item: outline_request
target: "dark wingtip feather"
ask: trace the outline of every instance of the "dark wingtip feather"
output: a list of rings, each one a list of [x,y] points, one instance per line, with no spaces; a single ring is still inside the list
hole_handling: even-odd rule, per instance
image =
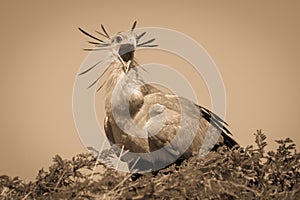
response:
[[[198,105],[197,105],[199,108],[204,110],[215,118],[219,121],[220,121],[228,126],[228,124],[222,119],[217,115],[206,108],[202,106]]]
[[[102,43],[89,41],[87,42],[91,44],[98,45]]]
[[[153,38],[149,40],[139,44],[136,45],[139,47],[141,47],[150,43],[156,40],[154,39],[156,38]]]
[[[138,21],[134,21],[134,22],[131,29],[133,31],[135,29],[137,22]]]
[[[152,45],[143,45],[139,47],[158,47],[159,45],[154,44]]]
[[[90,67],[82,72],[77,75],[79,76],[85,74],[94,68],[100,63],[103,61],[101,60],[99,61],[95,64]]]
[[[110,39],[110,37],[103,25],[102,23],[101,26],[101,27],[106,36],[106,37]]]
[[[79,31],[91,38],[92,38],[100,42],[104,42],[104,41],[88,33],[84,30],[79,27],[78,26]]]
[[[106,38],[107,38],[107,35],[104,34],[96,30],[95,32]]]
[[[141,39],[146,33],[147,32],[145,32],[141,33],[141,34],[137,36],[137,40]]]
[[[221,131],[221,134],[224,139],[224,145],[230,148],[232,148],[239,144],[232,138],[231,137],[232,133],[230,131],[226,126],[228,126],[228,124],[217,115],[212,112],[209,110],[203,107],[198,105],[199,108],[203,118],[205,118],[209,123],[220,131]]]

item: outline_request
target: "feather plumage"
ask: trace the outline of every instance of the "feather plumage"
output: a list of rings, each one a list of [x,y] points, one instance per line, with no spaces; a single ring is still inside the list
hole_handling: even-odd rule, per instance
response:
[[[101,73],[89,87],[96,85],[104,73],[108,73],[107,78],[100,88],[105,88],[105,105],[106,115],[104,125],[106,135],[111,143],[130,151],[139,154],[154,152],[163,149],[159,155],[142,157],[135,160],[124,159],[130,164],[138,162],[145,162],[149,164],[149,168],[152,169],[157,165],[161,165],[165,163],[171,163],[179,157],[185,159],[197,154],[201,151],[204,145],[209,150],[218,145],[224,145],[230,148],[237,144],[231,137],[231,133],[227,127],[227,123],[215,114],[207,109],[183,97],[180,97],[174,94],[165,92],[152,85],[144,83],[139,74],[140,67],[134,60],[133,54],[136,48],[141,47],[152,47],[157,45],[150,44],[156,39],[152,39],[139,43],[139,41],[146,33],[136,35],[133,31],[136,26],[136,21],[129,32],[121,32],[114,36],[110,37],[102,25],[101,27],[105,34],[99,34],[106,37],[106,41],[101,40],[80,29],[84,34],[106,45],[104,51],[100,57],[105,61],[100,61],[83,71],[78,75],[82,75],[93,70],[99,66],[104,68]],[[206,139],[217,142],[207,143]],[[182,138],[177,137],[177,133],[181,133]],[[135,128],[130,127],[133,123]],[[130,129],[130,133],[125,131]],[[205,141],[207,144],[203,145]]]

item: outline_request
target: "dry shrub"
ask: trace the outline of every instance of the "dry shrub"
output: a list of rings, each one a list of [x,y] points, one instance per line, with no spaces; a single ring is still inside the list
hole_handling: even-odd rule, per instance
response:
[[[81,154],[77,155],[70,160],[66,160],[57,155],[53,158],[53,162],[48,171],[42,169],[39,171],[35,181],[26,183],[17,177],[13,178],[4,175],[0,176],[0,198],[3,199],[171,199],[175,198],[182,199],[294,199],[300,199],[300,154],[296,152],[296,147],[292,140],[288,138],[284,140],[277,141],[278,147],[276,151],[265,152],[266,142],[266,136],[260,131],[255,132],[255,140],[257,147],[250,146],[244,147],[240,147],[230,150],[225,148],[219,148],[217,152],[212,152],[202,159],[195,157],[185,161],[179,165],[174,164],[165,169],[155,173],[144,174],[136,179],[137,174],[122,173],[111,169],[106,168],[90,154]],[[96,168],[101,168],[102,170],[95,171]]]

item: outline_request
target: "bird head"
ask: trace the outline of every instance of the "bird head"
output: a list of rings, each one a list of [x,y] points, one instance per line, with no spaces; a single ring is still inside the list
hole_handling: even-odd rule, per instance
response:
[[[98,65],[106,63],[106,68],[102,74],[87,88],[89,88],[96,84],[97,84],[98,80],[102,77],[112,63],[118,59],[121,64],[122,70],[126,75],[130,70],[132,68],[138,65],[134,61],[134,53],[137,48],[148,47],[157,47],[158,45],[152,43],[155,39],[153,38],[146,41],[140,42],[140,39],[147,33],[145,32],[138,34],[135,33],[135,29],[137,22],[135,21],[132,26],[130,30],[122,32],[119,32],[113,36],[109,35],[103,25],[101,23],[101,28],[103,32],[95,31],[96,33],[105,38],[106,39],[101,39],[91,34],[80,28],[78,28],[81,32],[87,36],[96,41],[89,41],[89,43],[96,46],[93,48],[87,48],[83,50],[90,51],[101,51],[101,57],[104,58],[84,71],[78,74],[81,75],[85,74],[93,69]],[[99,91],[103,85],[102,84],[97,91]]]
[[[121,62],[122,63],[124,72],[127,73],[129,70],[131,65],[130,65],[133,61],[134,57],[134,53],[136,49],[137,40],[136,38],[136,34],[135,34],[131,31],[127,31],[129,32],[121,32],[117,34],[111,38],[111,48],[112,52]]]
[[[97,31],[95,32],[104,37],[105,37],[105,40],[100,39],[94,36],[80,28],[79,29],[82,33],[95,40],[96,40],[96,42],[92,41],[89,41],[89,43],[96,45],[95,48],[89,49],[83,49],[88,51],[109,50],[113,55],[116,58],[122,63],[124,72],[127,73],[129,70],[133,61],[134,57],[134,53],[137,47],[155,47],[159,45],[151,44],[155,39],[154,38],[144,42],[140,43],[139,42],[142,37],[147,33],[145,32],[144,32],[138,35],[134,32],[137,22],[135,21],[129,31],[120,32],[115,35],[111,37],[109,35],[103,25],[101,23],[101,27],[104,33]]]

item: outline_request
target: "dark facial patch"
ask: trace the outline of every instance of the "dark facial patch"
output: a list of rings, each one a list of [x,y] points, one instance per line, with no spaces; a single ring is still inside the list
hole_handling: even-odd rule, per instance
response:
[[[121,45],[118,52],[120,56],[123,60],[123,61],[128,62],[128,61],[133,59],[134,53],[134,46],[131,44],[125,44]]]

